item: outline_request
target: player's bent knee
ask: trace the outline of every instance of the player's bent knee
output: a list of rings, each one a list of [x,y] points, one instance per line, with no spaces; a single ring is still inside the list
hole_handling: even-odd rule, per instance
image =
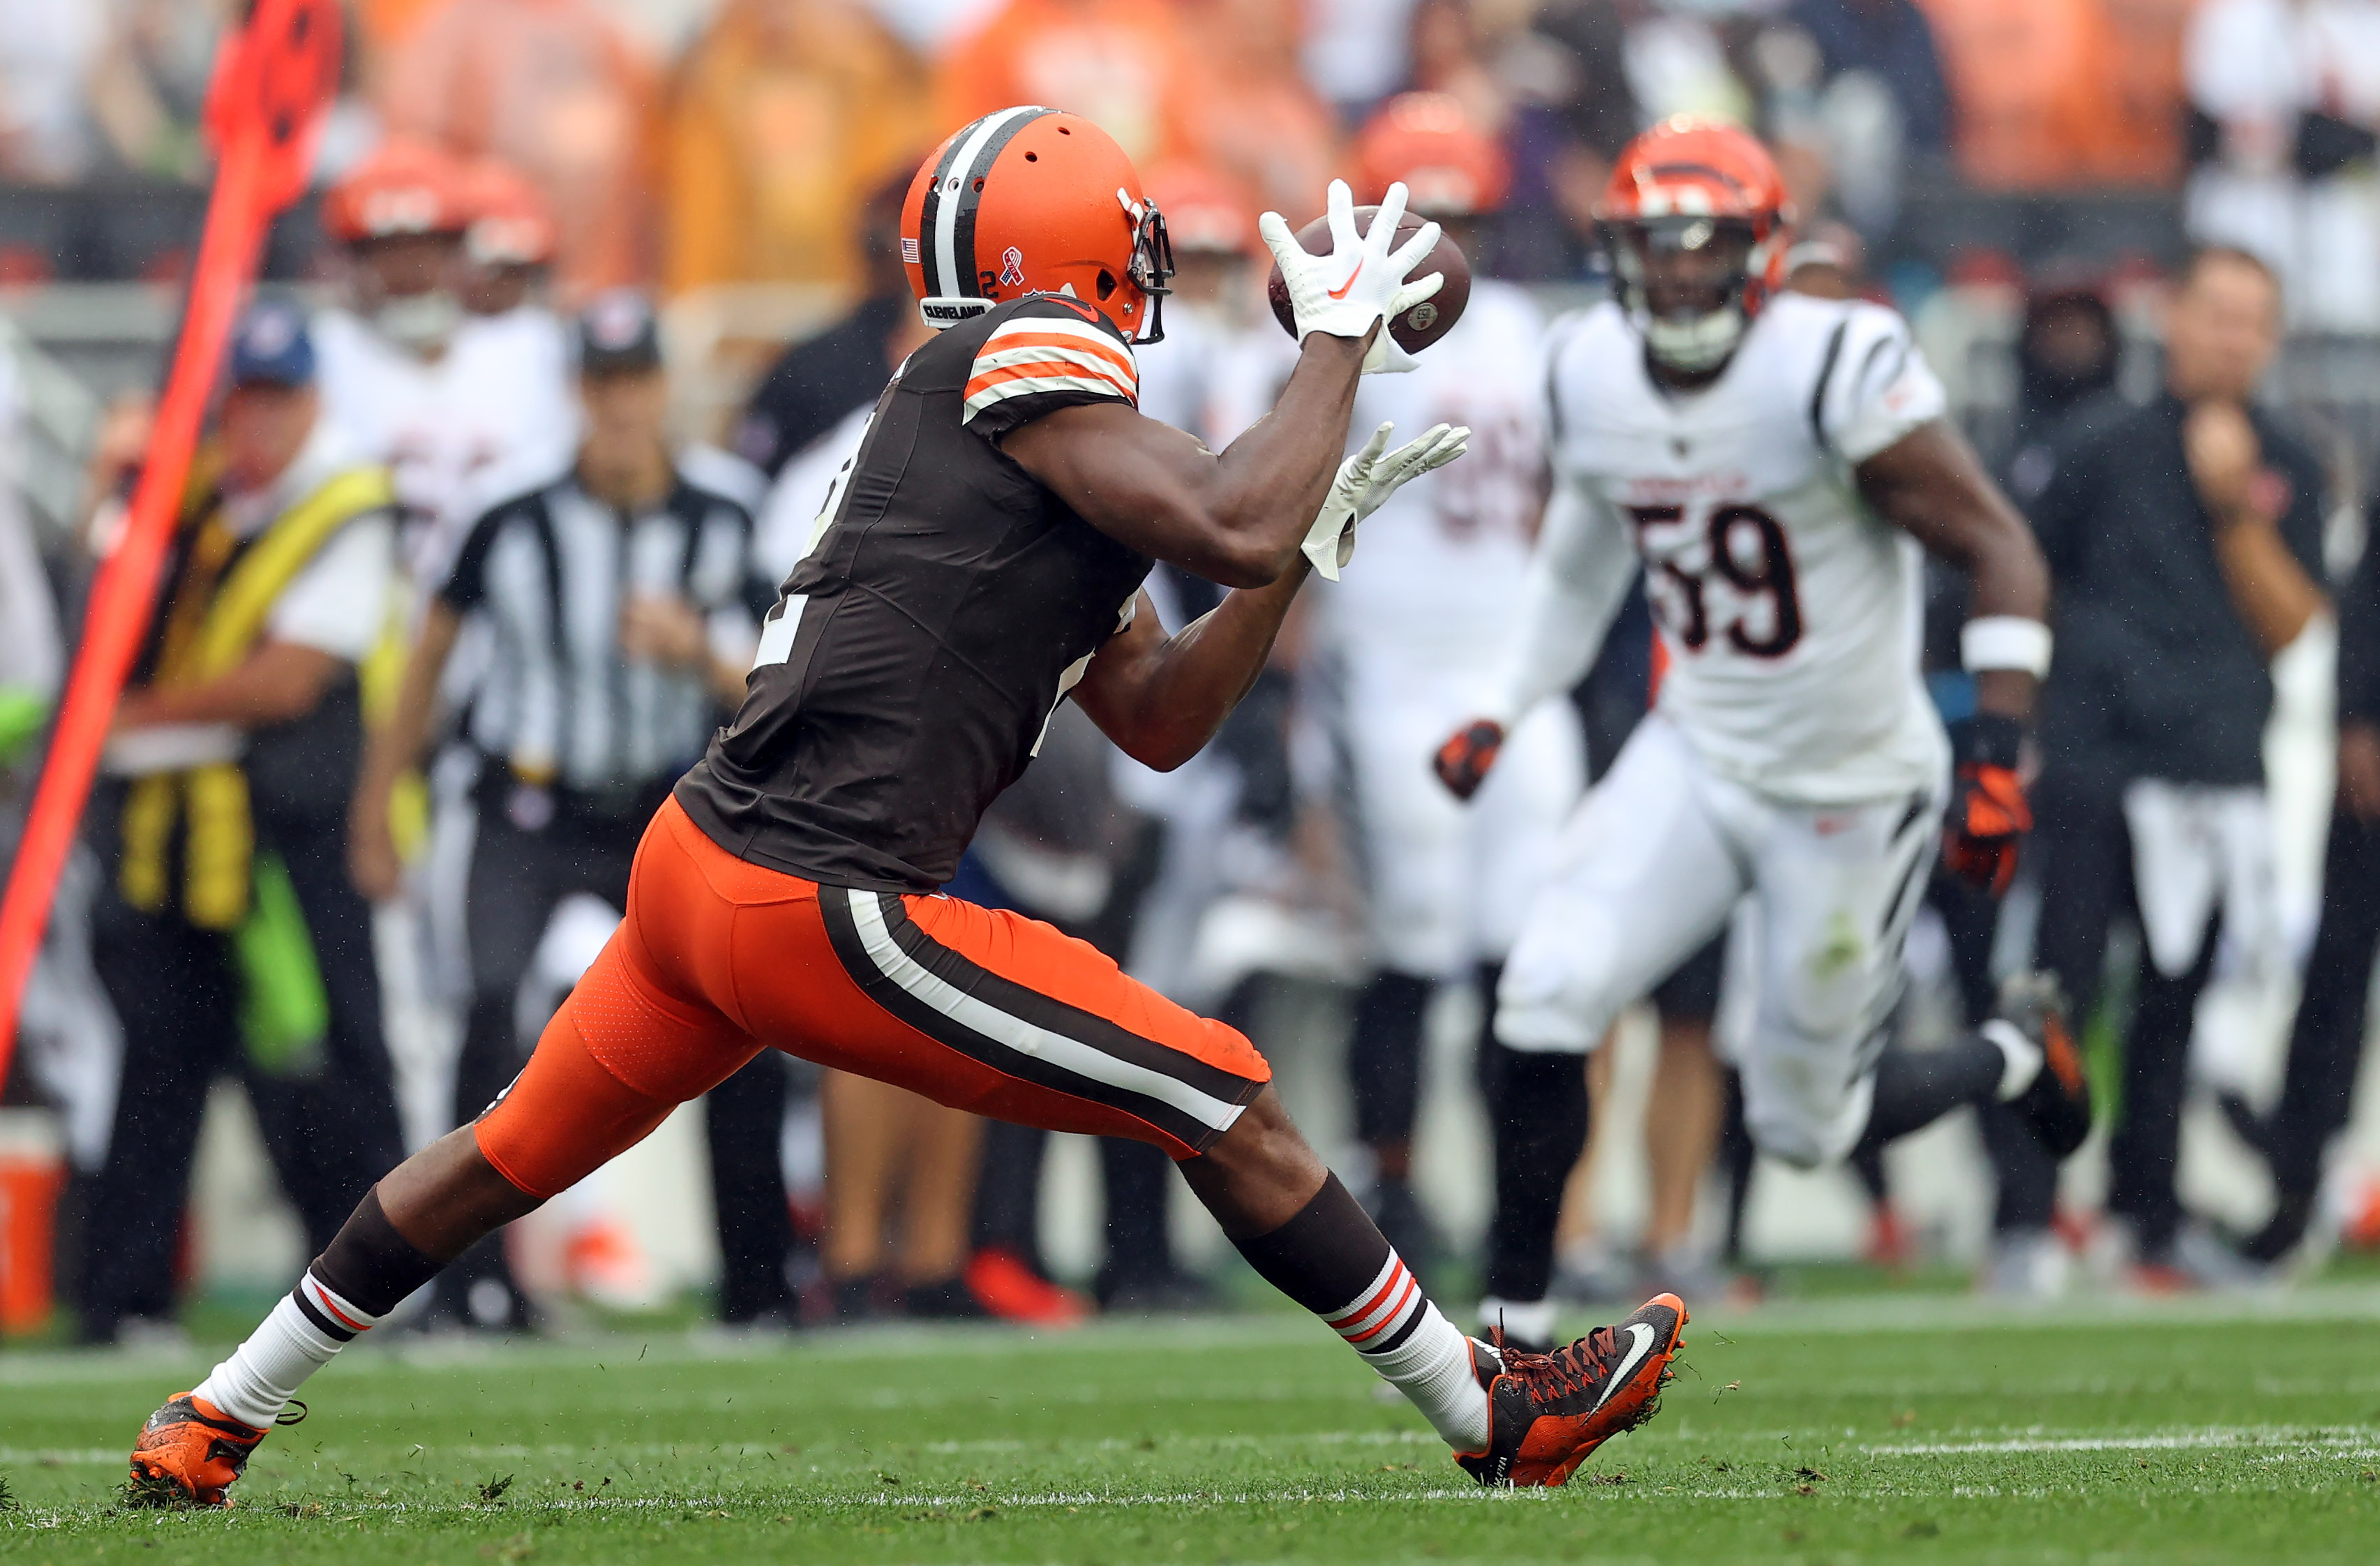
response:
[[[471,1128],[479,1153],[494,1171],[523,1192],[540,1199],[559,1194],[651,1133],[685,1099],[669,1093],[656,1095],[633,1086],[594,1055],[577,1024],[572,1004],[566,1004],[549,1026],[528,1066]]]

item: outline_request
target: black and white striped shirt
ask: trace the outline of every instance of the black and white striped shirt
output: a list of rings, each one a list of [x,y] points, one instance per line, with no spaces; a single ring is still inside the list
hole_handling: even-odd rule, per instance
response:
[[[748,579],[751,516],[743,501],[691,476],[682,458],[670,493],[658,504],[630,515],[582,491],[572,468],[492,508],[474,524],[439,598],[459,614],[486,620],[493,645],[466,726],[470,740],[491,756],[509,761],[519,779],[592,796],[633,794],[674,777],[699,757],[722,713],[701,672],[627,657],[618,645],[622,607],[632,594],[682,597],[704,618],[714,654],[735,661],[748,657],[757,637],[759,611],[774,594]]]

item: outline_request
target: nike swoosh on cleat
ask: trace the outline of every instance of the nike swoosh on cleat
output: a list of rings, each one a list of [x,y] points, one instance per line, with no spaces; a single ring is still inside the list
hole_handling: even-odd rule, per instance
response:
[[[1333,300],[1342,300],[1351,289],[1363,270],[1363,262],[1359,261],[1358,266],[1340,288],[1326,290],[1328,297]]]
[[[1596,1411],[1599,1410],[1609,1399],[1627,1379],[1633,1371],[1649,1352],[1656,1339],[1655,1329],[1647,1323],[1637,1322],[1628,1324],[1627,1330],[1635,1338],[1633,1346],[1607,1382],[1606,1390],[1597,1400]]]

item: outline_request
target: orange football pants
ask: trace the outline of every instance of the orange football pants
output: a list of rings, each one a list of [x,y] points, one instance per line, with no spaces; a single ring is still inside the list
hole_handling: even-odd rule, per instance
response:
[[[905,1087],[954,1108],[1032,1126],[1151,1141],[1180,1159],[1206,1150],[1270,1079],[1269,1064],[1241,1033],[1189,1012],[1125,976],[1098,950],[1036,920],[942,896],[864,892],[820,884],[741,860],[711,842],[672,799],[657,814],[638,846],[625,920],[542,1034],[528,1066],[476,1124],[480,1150],[508,1181],[535,1196],[556,1195],[650,1134],[679,1104],[708,1091],[767,1047]]]

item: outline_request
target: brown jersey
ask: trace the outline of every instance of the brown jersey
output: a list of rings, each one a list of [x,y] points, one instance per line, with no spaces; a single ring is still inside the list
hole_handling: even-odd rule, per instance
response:
[[[1136,403],[1137,372],[1126,340],[1097,312],[1068,298],[1036,295],[949,329],[909,358],[880,397],[862,445],[828,500],[831,522],[787,579],[767,623],[741,710],[674,791],[681,805],[710,839],[743,859],[820,882],[883,892],[929,892],[950,879],[985,809],[1026,768],[1051,712],[1099,647],[1127,624],[1151,560],[1095,529],[999,448],[1004,433],[1060,407],[1095,402]]]

